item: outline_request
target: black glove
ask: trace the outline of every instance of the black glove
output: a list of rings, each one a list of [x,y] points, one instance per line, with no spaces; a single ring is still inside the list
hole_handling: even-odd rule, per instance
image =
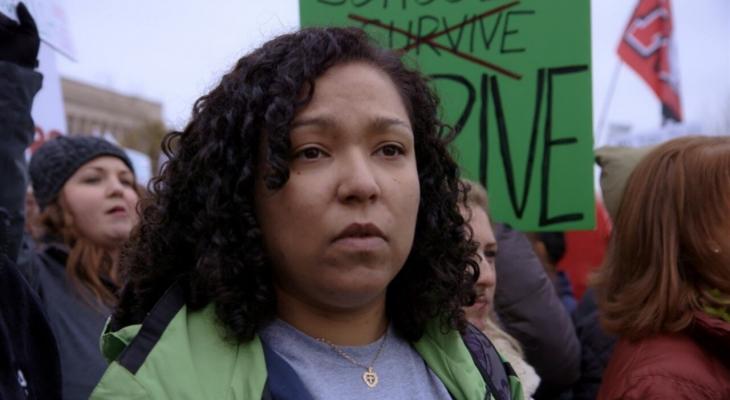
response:
[[[38,64],[37,58],[40,45],[40,40],[36,24],[33,18],[24,4],[21,1],[16,8],[16,12],[19,22],[19,24],[4,15],[0,12],[0,61],[4,61],[14,63],[29,68],[36,68]]]

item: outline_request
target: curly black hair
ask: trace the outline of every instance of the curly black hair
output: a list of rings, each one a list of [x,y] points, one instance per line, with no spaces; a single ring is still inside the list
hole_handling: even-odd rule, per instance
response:
[[[182,132],[171,132],[163,140],[163,150],[169,158],[160,175],[150,183],[152,197],[143,204],[141,224],[123,253],[122,269],[126,283],[113,318],[113,327],[139,323],[173,282],[180,281],[185,289],[187,306],[194,311],[214,302],[217,317],[226,328],[231,339],[249,341],[261,326],[275,317],[277,308],[271,268],[255,213],[253,197],[257,168],[266,164],[268,173],[262,178],[269,189],[276,190],[286,184],[289,175],[290,125],[296,112],[307,104],[314,92],[316,79],[334,65],[353,61],[366,62],[386,72],[397,87],[407,109],[413,129],[421,196],[413,247],[403,267],[387,289],[386,311],[396,330],[407,340],[415,341],[422,336],[427,321],[439,316],[444,328],[464,329],[466,324],[461,307],[474,301],[473,285],[478,276],[478,268],[473,259],[475,249],[457,207],[458,200],[465,190],[459,180],[459,170],[446,149],[454,134],[438,120],[438,100],[420,73],[405,66],[398,55],[375,45],[362,30],[354,28],[309,28],[275,38],[241,59],[213,90],[195,103],[191,120]]]

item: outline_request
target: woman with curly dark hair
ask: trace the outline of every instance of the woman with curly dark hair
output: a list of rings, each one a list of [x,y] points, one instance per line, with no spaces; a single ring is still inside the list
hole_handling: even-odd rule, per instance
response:
[[[447,152],[448,135],[437,118],[437,102],[420,73],[406,68],[397,55],[376,47],[361,30],[349,28],[314,28],[278,37],[242,58],[214,90],[196,102],[191,122],[183,131],[170,133],[163,144],[170,160],[153,184],[152,197],[143,207],[141,224],[124,259],[126,285],[102,343],[107,356],[114,360],[92,398],[213,398],[338,398],[506,399],[519,397],[519,383],[483,336],[466,322],[461,306],[474,301],[473,283],[479,273],[457,204],[462,189],[457,166]]]

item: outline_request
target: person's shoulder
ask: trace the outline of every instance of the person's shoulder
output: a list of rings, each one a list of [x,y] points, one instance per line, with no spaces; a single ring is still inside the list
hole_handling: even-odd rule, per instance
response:
[[[173,285],[157,303],[141,324],[118,327],[113,331],[107,328],[102,340],[102,350],[111,363],[91,397],[93,399],[119,399],[145,395],[151,398],[222,398],[226,388],[233,388],[236,394],[235,399],[260,398],[266,379],[266,370],[263,351],[259,338],[243,343],[227,339],[225,332],[216,319],[214,305],[210,304],[200,310],[192,310],[186,306],[181,296],[180,285]]]
[[[604,388],[614,393],[623,393],[618,398],[635,399],[684,398],[699,398],[714,399],[726,398],[730,385],[722,383],[723,378],[718,379],[717,363],[714,357],[687,335],[682,333],[656,335],[648,338],[632,341],[621,339],[617,344],[606,371],[603,384]],[[727,378],[728,370],[720,371]],[[610,396],[601,398],[615,398]]]
[[[53,303],[53,299],[46,299],[48,287],[56,287],[61,289],[61,292],[68,291],[69,285],[66,272],[66,262],[68,255],[66,247],[58,243],[38,243],[26,235],[23,240],[22,248],[17,261],[18,269],[26,281],[30,286],[38,295],[44,303],[49,302]]]
[[[683,365],[675,365],[679,363],[694,363],[699,362],[711,357],[703,349],[692,337],[684,333],[665,333],[652,336],[644,339],[633,341],[622,339],[617,347],[617,353],[625,352],[634,353],[637,367],[656,368],[678,368],[682,370]]]
[[[729,394],[727,385],[720,385],[709,383],[706,381],[698,381],[683,375],[671,375],[654,374],[643,376],[632,381],[620,398],[623,399],[660,400],[667,399],[684,399],[691,400],[695,399],[718,400],[723,400],[727,399]]]
[[[499,399],[520,398],[522,391],[522,387],[519,378],[509,362],[503,359],[491,339],[476,327],[468,323],[465,331],[462,335],[462,339],[473,360],[494,398]]]

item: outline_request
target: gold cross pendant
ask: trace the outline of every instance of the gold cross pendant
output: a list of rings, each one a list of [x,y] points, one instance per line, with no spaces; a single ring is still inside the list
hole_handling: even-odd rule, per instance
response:
[[[379,380],[377,374],[373,371],[372,367],[369,367],[367,371],[363,373],[362,377],[367,386],[371,388],[375,387],[378,383]]]

